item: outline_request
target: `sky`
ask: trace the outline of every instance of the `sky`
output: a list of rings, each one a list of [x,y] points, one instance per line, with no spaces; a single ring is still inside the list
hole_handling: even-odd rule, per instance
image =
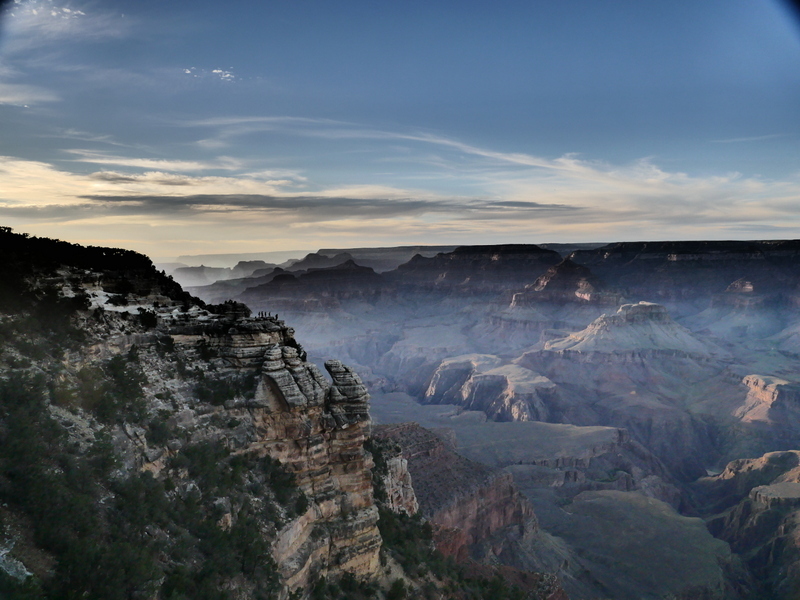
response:
[[[800,14],[780,0],[495,0],[317,1],[10,0],[0,21],[0,223],[17,231],[88,244],[131,248],[162,260],[176,255],[421,244],[473,244],[685,239],[800,239]]]

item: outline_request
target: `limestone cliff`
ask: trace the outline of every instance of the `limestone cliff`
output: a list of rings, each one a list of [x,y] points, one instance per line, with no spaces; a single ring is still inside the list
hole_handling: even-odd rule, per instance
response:
[[[548,402],[555,393],[555,384],[545,377],[515,364],[506,364],[498,357],[490,355],[465,355],[446,359],[440,363],[433,375],[424,397],[425,403],[456,404],[470,410],[481,410],[494,420],[506,421],[551,420]]]
[[[381,541],[371,479],[372,458],[363,448],[370,426],[367,391],[356,374],[336,359],[324,363],[330,379],[300,357],[302,350],[294,339],[293,330],[274,317],[245,317],[240,314],[218,315],[196,308],[174,315],[170,306],[150,309],[158,314],[159,324],[149,333],[110,336],[110,345],[98,339],[87,355],[76,351],[70,358],[75,367],[62,374],[64,387],[106,356],[126,356],[135,351],[145,381],[144,409],[154,417],[145,422],[103,427],[78,407],[57,408],[59,417],[75,431],[81,421],[86,436],[96,437],[99,430],[109,429],[127,471],[152,473],[158,480],[175,481],[179,490],[197,489],[204,497],[209,491],[188,472],[172,469],[176,456],[199,445],[215,443],[236,457],[266,457],[279,461],[308,500],[296,516],[289,511],[268,539],[282,588],[281,597],[295,590],[305,590],[322,577],[337,579],[347,572],[360,579],[376,577]],[[223,496],[221,527],[235,527],[238,510]],[[180,377],[174,365],[193,365],[193,370]],[[109,327],[119,327],[119,316],[106,315]],[[169,431],[160,437],[151,435],[157,426]],[[260,502],[255,496],[245,502]]]
[[[515,488],[511,475],[501,470],[485,466],[459,456],[438,436],[413,422],[397,425],[377,426],[373,434],[377,439],[389,439],[399,444],[406,459],[419,503],[419,512],[440,527],[437,546],[444,552],[464,559],[482,543],[494,544],[490,552],[496,555],[503,551],[504,537],[520,538],[536,530],[535,516],[531,506]]]
[[[800,385],[792,383],[787,380],[776,377],[752,374],[745,377],[742,382],[749,389],[744,404],[733,413],[744,422],[760,422],[774,426],[778,429],[796,427],[800,414]]]
[[[758,583],[758,591],[766,596],[782,600],[796,598],[800,582],[800,460],[800,451],[770,452],[756,459],[742,459],[729,463],[723,472],[716,476],[706,478],[695,485],[709,505],[709,510],[721,511],[708,519],[708,528],[716,536],[729,543],[733,551],[740,554]]]
[[[256,376],[254,393],[228,399],[217,413],[221,418],[239,420],[238,431],[247,441],[237,450],[268,455],[281,461],[295,476],[298,485],[311,500],[311,507],[305,514],[278,533],[273,553],[286,586],[291,589],[308,587],[314,578],[350,572],[362,578],[376,573],[381,542],[377,526],[377,510],[373,501],[370,473],[371,459],[362,446],[369,431],[368,394],[358,376],[337,360],[326,361],[325,367],[333,381],[328,381],[314,365],[301,359],[293,336],[294,331],[276,318],[257,317],[223,321],[197,322],[191,328],[184,325],[176,328],[175,343],[188,348],[203,346],[216,350],[219,361],[238,371],[253,370]]]

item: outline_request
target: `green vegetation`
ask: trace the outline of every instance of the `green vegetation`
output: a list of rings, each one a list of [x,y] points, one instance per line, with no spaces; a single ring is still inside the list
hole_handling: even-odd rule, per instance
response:
[[[222,405],[227,401],[239,397],[252,400],[255,395],[258,373],[254,372],[236,376],[209,378],[201,371],[197,371],[198,380],[194,387],[194,393],[198,400],[216,405]]]
[[[54,576],[20,582],[6,576],[0,577],[0,595],[11,600],[47,600],[81,598],[92,600],[128,600],[136,598],[226,600],[231,596],[226,587],[234,580],[252,591],[252,597],[267,600],[277,591],[277,570],[270,557],[269,532],[274,532],[282,515],[293,516],[307,508],[307,498],[295,485],[294,476],[273,459],[246,454],[232,454],[221,442],[207,442],[186,446],[172,461],[162,480],[143,472],[120,478],[110,436],[99,434],[85,453],[68,442],[63,430],[48,413],[44,378],[14,373],[6,380],[0,380],[0,500],[29,519],[34,526],[35,543],[56,559]],[[130,386],[127,360],[108,363],[92,375]],[[150,423],[151,435],[169,435],[159,431]]]
[[[138,355],[134,352],[130,352],[127,357],[117,356],[109,360],[101,366],[86,366],[77,373],[77,389],[73,390],[56,385],[51,385],[51,399],[53,403],[74,407],[78,406],[93,413],[101,422],[108,423],[127,421],[139,423],[145,418],[145,406],[142,387],[146,380],[138,364]]]
[[[369,600],[377,597],[377,587],[374,583],[357,580],[351,573],[345,573],[338,582],[329,582],[324,577],[317,580],[312,587],[310,596],[312,600]]]

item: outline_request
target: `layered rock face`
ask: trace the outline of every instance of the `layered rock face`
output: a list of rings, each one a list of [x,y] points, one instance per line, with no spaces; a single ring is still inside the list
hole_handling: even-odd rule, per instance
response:
[[[716,536],[728,542],[733,550],[742,556],[759,584],[759,591],[769,597],[784,600],[795,598],[800,587],[800,451],[768,453],[757,459],[743,459],[731,462],[720,475],[699,481],[696,487],[711,508],[722,511],[708,519],[709,530]]]
[[[648,356],[663,354],[686,357],[707,356],[712,348],[695,337],[686,329],[674,322],[664,306],[648,302],[640,302],[636,304],[627,304],[620,306],[616,313],[602,316],[590,324],[585,330],[571,335],[564,339],[553,340],[545,343],[544,350],[554,352],[587,354],[596,352],[601,354]]]
[[[425,403],[456,404],[470,410],[479,410],[496,420],[526,421],[531,420],[550,421],[547,401],[554,392],[555,384],[545,377],[514,364],[503,364],[500,358],[490,355],[466,355],[445,360],[436,368],[424,397]]]
[[[739,391],[737,382],[726,370],[725,353],[715,345],[702,341],[689,331],[673,321],[663,306],[650,303],[624,304],[614,313],[597,318],[584,330],[540,343],[514,360],[481,354],[456,356],[441,361],[429,380],[423,399],[426,403],[459,405],[465,409],[482,411],[491,419],[499,421],[542,421],[583,425],[603,425],[625,428],[632,439],[646,446],[681,477],[690,480],[704,473],[698,456],[711,456],[710,431],[692,411],[693,402],[704,400],[703,390],[696,387],[697,400],[685,394],[686,382],[695,381],[711,388],[715,397],[725,389],[729,422],[734,423],[733,411]]]
[[[403,456],[407,461],[419,504],[419,512],[441,528],[438,535],[437,547],[445,553],[464,558],[480,543],[495,539],[497,554],[502,550],[504,536],[519,538],[535,530],[535,518],[531,506],[517,491],[509,474],[466,459],[455,453],[435,434],[414,423],[396,425],[376,426],[373,434],[376,438],[392,440],[401,446]]]
[[[367,578],[376,572],[381,539],[377,527],[378,512],[374,504],[370,470],[373,462],[363,446],[370,427],[369,396],[359,376],[339,361],[331,360],[324,363],[332,381],[323,376],[316,366],[301,359],[291,329],[275,318],[244,318],[225,323],[195,324],[193,335],[188,335],[184,326],[175,341],[183,345],[196,346],[201,342],[217,351],[220,358],[236,370],[257,370],[256,389],[252,397],[238,397],[225,402],[225,414],[247,424],[249,442],[240,450],[268,455],[279,460],[294,473],[298,485],[312,501],[311,509],[278,535],[273,554],[289,589],[307,587],[315,576],[331,576],[347,572]]]
[[[781,378],[751,374],[745,377],[742,382],[749,389],[744,404],[734,414],[745,422],[761,422],[768,425],[777,426],[778,429],[795,428],[800,420],[800,385],[791,383]]]
[[[549,267],[561,261],[559,253],[532,245],[467,246],[460,247],[449,253],[442,253],[430,258],[418,256],[393,271],[386,273],[387,280],[403,287],[406,291],[457,290],[470,294],[498,293],[498,289],[509,289],[527,284],[533,280]]]
[[[604,285],[587,267],[577,264],[568,258],[550,268],[532,284],[526,286],[524,291],[514,294],[511,305],[513,307],[529,306],[544,302],[564,303],[569,302],[588,303],[614,306],[620,304],[622,298],[621,294],[606,290]]]
[[[409,516],[416,515],[419,509],[419,505],[413,485],[411,474],[408,468],[408,460],[403,456],[401,447],[394,442],[382,445],[381,451],[385,464],[385,473],[380,474],[382,486],[385,493],[384,505],[392,512]]]
[[[595,274],[630,298],[641,298],[661,302],[680,302],[702,299],[707,303],[713,295],[724,292],[730,284],[742,278],[752,281],[772,280],[772,288],[791,273],[791,265],[800,255],[800,243],[789,241],[622,242],[587,251],[580,250],[570,255],[572,259],[590,268]]]
[[[697,407],[709,401],[725,405],[710,409],[729,421],[724,426],[734,425],[733,409],[739,392],[736,380],[727,369],[728,354],[715,345],[704,341],[673,321],[663,306],[645,302],[621,306],[616,313],[598,318],[582,331],[549,341],[523,354],[515,362],[547,377],[554,382],[562,405],[561,417],[564,421],[584,425],[602,424],[626,428],[632,437],[649,448],[681,478],[691,480],[703,474],[700,457],[713,457],[713,445],[708,428],[697,415]],[[596,398],[588,412],[587,398]],[[688,386],[690,381],[697,382],[698,386]]]

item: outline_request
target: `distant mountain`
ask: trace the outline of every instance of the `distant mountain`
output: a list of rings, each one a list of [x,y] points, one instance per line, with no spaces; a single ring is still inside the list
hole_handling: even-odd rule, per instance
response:
[[[367,266],[380,273],[394,269],[417,255],[429,257],[442,253],[452,252],[457,246],[400,246],[398,247],[372,248],[354,248],[334,250],[330,249],[320,249],[317,253],[329,257],[343,253],[348,254],[360,265]]]
[[[261,260],[270,263],[275,263],[279,264],[291,259],[299,259],[313,250],[298,250],[274,251],[246,253],[211,254],[193,255],[180,255],[174,261],[184,263],[190,266],[196,266],[205,265],[213,267],[225,267],[229,268],[238,263],[244,261],[250,261]]]

